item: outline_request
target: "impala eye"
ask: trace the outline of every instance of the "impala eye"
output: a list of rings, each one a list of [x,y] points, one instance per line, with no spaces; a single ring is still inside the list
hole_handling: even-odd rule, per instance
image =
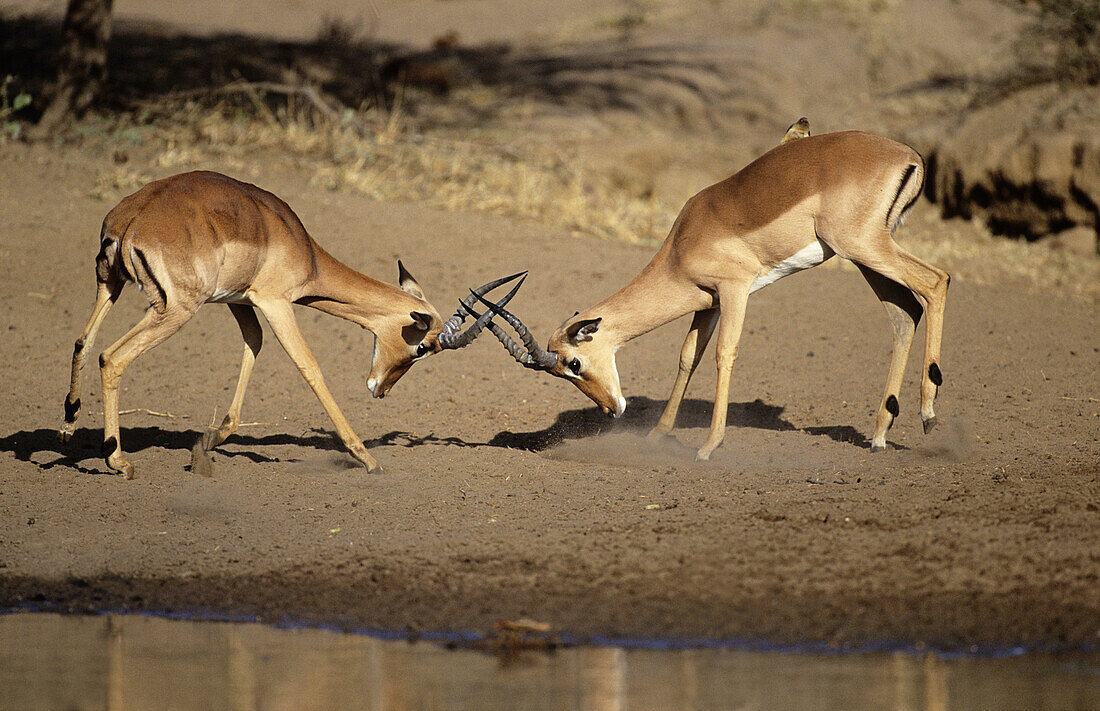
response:
[[[425,342],[421,342],[417,347],[416,352],[416,357],[421,357],[425,355],[429,351],[429,347]]]
[[[578,358],[574,358],[569,362],[568,366],[574,374],[579,374],[581,368],[581,364]]]

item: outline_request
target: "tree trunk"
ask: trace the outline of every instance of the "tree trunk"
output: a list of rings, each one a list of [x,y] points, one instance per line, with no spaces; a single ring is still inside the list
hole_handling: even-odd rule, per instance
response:
[[[108,48],[111,26],[113,0],[69,0],[63,26],[63,34],[57,81],[51,99],[38,124],[28,132],[28,138],[42,138],[48,136],[67,118],[80,115],[100,96],[106,81]]]

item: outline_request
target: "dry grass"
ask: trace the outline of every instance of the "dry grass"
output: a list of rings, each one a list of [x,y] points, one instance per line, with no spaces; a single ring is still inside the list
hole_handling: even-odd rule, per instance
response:
[[[500,142],[497,134],[472,139],[467,131],[417,130],[399,115],[357,114],[340,123],[320,121],[308,112],[268,112],[255,116],[224,106],[205,108],[194,103],[157,109],[160,116],[174,116],[171,122],[160,118],[141,128],[147,141],[160,146],[153,160],[159,167],[185,169],[203,166],[214,160],[244,163],[254,151],[280,151],[312,174],[311,183],[336,191],[352,191],[376,200],[417,199],[445,209],[485,211],[524,217],[600,237],[639,242],[657,242],[666,235],[678,207],[652,196],[629,193],[614,172],[588,166],[577,151],[554,144],[533,144],[522,147]],[[99,178],[91,194],[104,199],[116,198],[140,186],[148,177],[122,164]],[[108,145],[125,132],[138,129],[116,125],[102,130]]]
[[[450,211],[483,211],[519,216],[596,237],[655,244],[664,239],[682,203],[682,197],[672,198],[624,180],[618,171],[587,162],[582,145],[563,139],[550,142],[520,142],[513,127],[499,126],[475,133],[464,129],[417,128],[425,122],[401,115],[400,110],[387,114],[372,112],[348,114],[339,122],[321,120],[306,107],[255,114],[224,103],[212,107],[186,103],[158,108],[154,117],[118,120],[109,125],[83,124],[84,139],[98,135],[107,150],[124,151],[140,143],[152,150],[152,165],[181,171],[215,164],[245,168],[261,154],[282,156],[309,175],[312,183],[334,191],[350,191],[375,200],[416,199]],[[935,207],[922,202],[897,238],[913,252],[950,270],[958,278],[986,284],[1008,277],[1090,299],[1100,298],[1100,259],[1057,252],[1044,245],[1004,240],[973,222],[940,220]],[[124,162],[109,169],[98,179],[91,193],[107,201],[131,192],[152,177]]]

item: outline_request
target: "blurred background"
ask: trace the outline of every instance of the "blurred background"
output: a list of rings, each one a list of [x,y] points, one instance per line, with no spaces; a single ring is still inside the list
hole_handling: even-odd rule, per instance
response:
[[[805,115],[813,133],[859,128],[910,142],[928,161],[927,194],[938,216],[967,218],[967,224],[918,232],[930,259],[993,250],[1037,278],[1087,291],[1095,280],[1100,183],[1100,5],[1092,0],[497,0],[316,0],[200,0],[184,3],[163,0],[0,0],[0,117],[3,141],[58,141],[110,152],[115,166],[97,176],[95,191],[112,201],[156,176],[226,160],[249,163],[258,151],[287,156],[317,184],[378,199],[420,198],[447,208],[515,214],[600,237],[649,242],[663,240],[683,200],[776,144],[788,125]]]

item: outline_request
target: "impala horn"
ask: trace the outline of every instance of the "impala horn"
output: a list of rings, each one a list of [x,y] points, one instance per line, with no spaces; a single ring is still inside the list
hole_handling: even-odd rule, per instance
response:
[[[529,369],[550,370],[557,364],[559,358],[556,354],[541,347],[520,319],[505,309],[501,303],[494,304],[485,299],[475,291],[471,290],[472,297],[467,297],[469,304],[465,301],[461,304],[471,315],[479,319],[484,318],[471,309],[474,298],[482,302],[489,310],[486,315],[490,312],[503,318],[515,329],[522,342],[522,346],[514,341],[503,328],[491,321],[487,321],[487,326],[517,362]]]
[[[443,350],[457,349],[464,347],[473,341],[487,324],[492,325],[493,312],[487,312],[483,315],[476,315],[471,308],[476,299],[481,299],[483,295],[504,284],[518,278],[520,279],[503,298],[492,306],[500,308],[507,304],[518,291],[526,277],[527,271],[500,278],[487,283],[475,290],[471,290],[471,295],[460,301],[460,306],[445,323],[437,341]],[[475,316],[475,323],[463,332],[459,331],[468,313]]]

